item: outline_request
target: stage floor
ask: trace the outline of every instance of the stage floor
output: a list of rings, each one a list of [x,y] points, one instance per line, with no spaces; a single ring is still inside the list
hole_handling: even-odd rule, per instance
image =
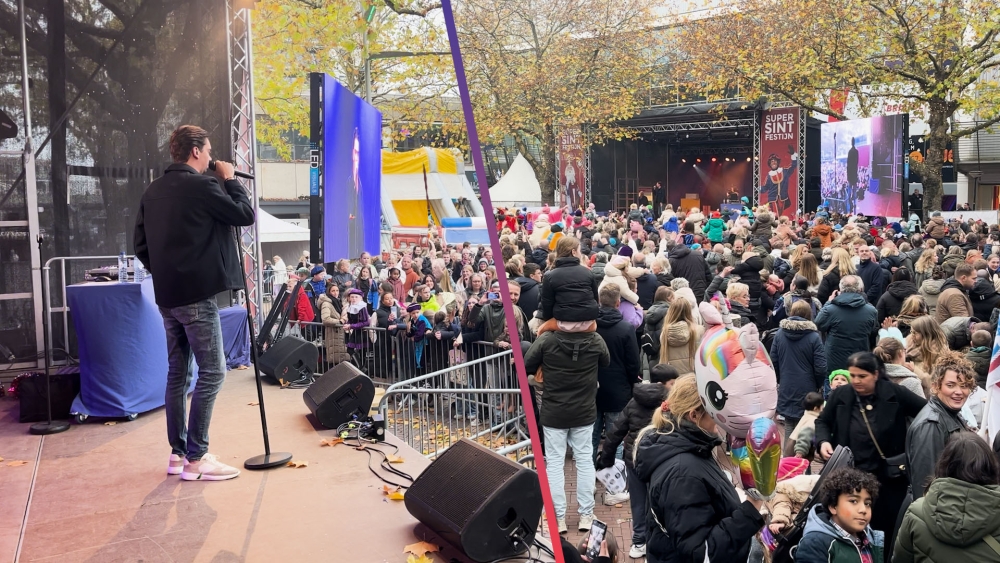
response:
[[[0,542],[0,561],[131,562],[343,561],[401,563],[408,559],[403,547],[433,537],[417,537],[425,531],[400,502],[386,499],[381,483],[368,469],[368,454],[346,446],[320,447],[320,440],[334,436],[334,431],[315,428],[307,418],[301,390],[284,390],[265,385],[265,402],[273,451],[292,451],[295,460],[309,461],[306,468],[284,467],[261,472],[244,471],[237,479],[223,482],[187,482],[166,474],[167,448],[163,408],[141,415],[135,422],[118,421],[112,426],[93,419],[64,433],[43,438],[28,434],[28,425],[17,423],[17,402],[0,399]],[[212,451],[227,463],[241,467],[244,460],[263,452],[258,411],[252,371],[231,371],[217,400],[211,430]],[[403,463],[396,466],[415,477],[430,463],[417,452],[401,444]],[[432,559],[437,562],[448,561],[455,553],[447,548]],[[7,466],[14,460],[28,461],[23,466]]]

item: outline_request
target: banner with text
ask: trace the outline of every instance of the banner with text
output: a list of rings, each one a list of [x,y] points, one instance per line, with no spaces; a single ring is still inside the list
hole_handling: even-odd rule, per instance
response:
[[[558,172],[559,188],[556,193],[556,203],[560,205],[568,205],[573,209],[584,208],[587,204],[585,200],[586,194],[586,174],[584,149],[580,127],[572,127],[559,130],[557,146],[559,168]]]
[[[777,216],[783,215],[793,218],[797,215],[799,204],[798,199],[799,141],[799,121],[801,117],[801,110],[797,107],[763,110],[760,133],[760,147],[761,162],[759,183],[760,189],[760,204],[765,205]]]

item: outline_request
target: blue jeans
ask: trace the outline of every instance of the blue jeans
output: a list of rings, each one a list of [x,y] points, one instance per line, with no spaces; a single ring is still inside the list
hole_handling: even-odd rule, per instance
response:
[[[165,401],[168,439],[174,454],[185,456],[191,461],[200,460],[208,450],[208,431],[216,396],[222,386],[226,373],[222,330],[217,304],[213,298],[189,305],[171,308],[159,307],[166,333],[168,358],[169,363]],[[198,365],[198,379],[192,395],[190,414],[185,426],[187,390],[192,378],[191,361],[192,353]]]
[[[615,421],[621,413],[619,412],[606,412],[598,411],[598,417],[594,425],[593,430],[592,446],[594,454],[593,456],[595,463],[599,453],[600,442],[602,435],[605,431],[610,436]],[[615,455],[616,459],[622,459],[623,453],[623,444],[620,442]]]
[[[593,427],[589,425],[567,429],[543,427],[545,446],[545,462],[551,495],[557,518],[565,518],[567,506],[564,469],[567,445],[571,448],[577,471],[577,490],[578,512],[582,515],[594,515],[596,481],[591,438]]]
[[[631,464],[626,463],[626,473],[629,492],[631,513],[632,517],[632,544],[637,545],[644,545],[646,541],[647,487],[639,478]]]

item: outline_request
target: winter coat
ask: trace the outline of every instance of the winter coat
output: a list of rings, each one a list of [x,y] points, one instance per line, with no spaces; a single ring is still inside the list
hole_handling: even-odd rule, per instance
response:
[[[647,485],[647,563],[719,561],[747,561],[753,536],[763,528],[765,522],[759,511],[749,502],[741,502],[733,485],[713,457],[713,449],[723,442],[717,435],[710,435],[688,422],[680,422],[670,434],[647,431],[638,443],[635,458],[635,471],[640,480]]]
[[[340,312],[336,309],[332,300],[328,295],[323,294],[318,298],[321,314],[321,319],[324,326],[324,342],[326,354],[326,365],[331,366],[338,364],[348,359],[348,355]]]
[[[781,321],[779,329],[770,348],[770,357],[780,384],[778,390],[777,412],[783,416],[798,419],[802,417],[804,412],[803,401],[806,394],[821,389],[828,374],[826,355],[821,338],[814,323],[796,315]]]
[[[816,326],[826,334],[825,345],[828,371],[847,368],[847,357],[856,352],[870,350],[870,339],[878,332],[877,310],[865,300],[864,296],[857,293],[849,292],[840,294],[821,309],[815,320]]]
[[[936,217],[931,217],[924,228],[924,232],[928,234],[932,238],[939,242],[946,236],[946,226],[943,217],[938,216]]]
[[[1000,295],[990,280],[983,278],[978,278],[974,286],[969,292],[969,298],[972,304],[974,316],[979,319],[984,320],[988,320],[992,314],[993,309],[1000,305]]]
[[[669,309],[670,305],[667,301],[654,302],[651,307],[646,311],[644,319],[644,331],[643,342],[649,342],[652,346],[652,348],[647,349],[647,353],[652,354],[654,358],[659,358],[660,337],[662,330],[665,317]]]
[[[535,374],[541,366],[544,376],[542,386],[544,398],[540,406],[540,423],[545,427],[567,429],[593,425],[597,418],[596,400],[599,368],[610,365],[610,352],[603,339],[595,332],[568,333],[560,331],[550,331],[540,335],[524,355],[525,373]]]
[[[703,329],[699,326],[693,335],[686,322],[678,321],[664,327],[661,337],[661,358],[663,351],[662,347],[666,343],[667,363],[677,369],[678,373],[682,376],[686,374],[694,373],[694,358],[689,352],[688,342],[693,338],[697,342],[693,349],[697,350],[697,345],[703,334]]]
[[[533,317],[538,308],[540,297],[541,285],[533,279],[521,276],[514,279],[520,285],[521,291],[518,304],[529,319]]]
[[[734,326],[743,327],[754,323],[755,317],[754,313],[747,307],[735,302],[730,302],[730,313]]]
[[[914,499],[922,497],[927,486],[934,477],[935,468],[949,436],[958,431],[967,430],[967,426],[959,415],[960,411],[947,408],[936,395],[931,397],[911,423],[906,434],[906,451],[909,464],[908,474]]]
[[[591,271],[598,285],[602,282],[605,276],[605,272],[607,264],[606,262],[594,262]]]
[[[949,278],[942,286],[940,295],[937,301],[937,306],[935,314],[935,319],[939,324],[952,317],[974,317],[972,304],[967,291],[955,278]]]
[[[795,552],[795,563],[862,563],[860,553],[853,540],[831,522],[829,513],[821,505],[814,505],[810,511],[802,537]],[[878,563],[884,561],[884,533],[868,526],[864,531],[873,553],[873,562]]]
[[[769,213],[762,213],[756,217],[756,219],[750,229],[751,235],[751,239],[755,240],[768,241],[772,238],[774,225],[772,217]]]
[[[892,563],[953,563],[962,562],[993,563],[1000,562],[1000,556],[982,539],[988,535],[1000,541],[1000,518],[996,517],[1000,502],[1000,486],[994,485],[985,486],[971,484],[954,478],[939,478],[934,480],[925,496],[914,501],[906,512],[896,538]]]
[[[954,276],[956,268],[965,261],[964,255],[946,255],[941,264],[942,269],[947,277],[951,277]]]
[[[857,268],[857,273],[863,282],[865,294],[869,303],[876,304],[879,300],[885,289],[889,277],[887,272],[875,261],[861,261]]]
[[[783,524],[787,528],[801,510],[809,495],[819,478],[818,474],[813,475],[800,475],[777,483],[773,498],[769,503],[771,511],[771,524]]]
[[[669,252],[669,260],[672,274],[675,278],[680,277],[687,279],[690,287],[695,296],[699,298],[699,303],[703,296],[712,276],[706,261],[700,252],[692,252],[688,246],[678,245]]]
[[[749,294],[751,301],[750,309],[756,310],[759,306],[759,302],[763,285],[761,279],[760,271],[764,268],[764,263],[762,259],[756,256],[753,256],[733,268],[732,274],[740,277],[739,281],[747,285],[749,290]],[[756,301],[758,304],[757,308],[753,305]]]
[[[295,300],[294,306],[289,317],[290,321],[313,322],[315,319],[315,311],[312,304],[303,287],[299,287]]]
[[[793,289],[789,292],[776,299],[771,318],[771,322],[773,326],[778,326],[781,321],[791,316],[791,307],[795,302],[807,299],[798,289]],[[812,318],[815,319],[822,307],[822,303],[815,297],[810,297],[809,301],[811,308]]]
[[[920,377],[915,373],[902,365],[894,364],[885,364],[886,374],[891,382],[907,389],[919,397],[926,399],[926,397]]]
[[[938,302],[945,280],[941,280],[927,279],[919,287],[919,292],[924,298],[928,308],[928,314],[935,317]]]
[[[638,347],[635,328],[624,320],[623,316],[617,309],[601,307],[597,321],[597,334],[603,338],[610,354],[610,365],[598,368],[598,379],[597,408],[599,412],[621,412],[632,397],[632,386],[642,381]]]
[[[648,310],[652,306],[656,291],[662,285],[656,276],[651,273],[646,272],[636,278],[636,290],[635,292],[638,296],[638,303],[644,310]]]
[[[822,277],[818,291],[816,296],[822,304],[826,304],[833,292],[839,290],[839,285],[841,277],[841,274],[838,266]]]
[[[725,222],[720,218],[712,218],[707,222],[703,228],[703,232],[707,234],[709,240],[713,243],[720,243],[724,242]]]
[[[897,281],[889,284],[885,291],[878,300],[876,306],[878,313],[878,321],[881,325],[885,318],[898,316],[903,303],[907,297],[918,293],[917,287],[910,281]]]
[[[989,366],[992,356],[992,350],[990,346],[984,346],[971,348],[964,357],[972,363],[977,375],[977,385],[985,389],[986,387],[986,382],[989,370]]]
[[[638,383],[632,387],[632,397],[614,423],[611,433],[607,435],[600,452],[599,466],[606,467],[613,465],[617,448],[621,444],[623,448],[623,459],[627,466],[634,468],[634,461],[633,450],[636,439],[640,431],[651,423],[653,413],[668,396],[668,391],[662,383]]]
[[[629,288],[628,280],[622,270],[614,266],[608,266],[605,270],[605,276],[603,281],[599,284],[598,291],[602,288],[611,285],[617,286],[620,291],[621,302],[627,301],[632,304],[637,304],[639,300],[639,296]]]
[[[828,224],[820,224],[813,227],[812,231],[814,236],[820,239],[820,248],[826,248],[832,246],[832,235],[834,231],[832,227]]]
[[[571,256],[556,259],[554,267],[544,274],[541,292],[541,320],[545,321],[552,318],[566,322],[579,322],[596,320],[598,313],[598,283],[592,272],[582,265],[576,257]]]

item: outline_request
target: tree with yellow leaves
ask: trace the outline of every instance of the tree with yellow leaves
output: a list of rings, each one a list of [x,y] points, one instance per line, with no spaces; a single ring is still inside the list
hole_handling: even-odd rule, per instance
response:
[[[1000,87],[997,79],[1000,56],[1000,5],[994,0],[942,0],[921,3],[902,0],[739,0],[695,20],[681,18],[674,46],[681,51],[682,59],[670,68],[672,81],[710,97],[737,89],[745,99],[787,99],[807,109],[845,120],[842,105],[830,100],[846,90],[866,117],[881,102],[901,103],[902,109],[927,120],[929,149],[923,161],[911,161],[911,167],[923,177],[926,210],[940,209],[942,193],[941,167],[947,144],[1000,122]],[[952,122],[958,114],[975,121],[972,126],[952,127]]]
[[[652,69],[653,35],[646,27],[653,18],[647,3],[641,0],[464,0],[454,5],[456,24],[465,64],[478,132],[484,142],[498,143],[509,137],[536,173],[544,202],[553,203],[557,181],[555,157],[558,128],[588,125],[589,135],[584,145],[621,135],[614,122],[634,116],[642,106],[641,94]],[[538,147],[537,154],[528,147],[532,145]]]

